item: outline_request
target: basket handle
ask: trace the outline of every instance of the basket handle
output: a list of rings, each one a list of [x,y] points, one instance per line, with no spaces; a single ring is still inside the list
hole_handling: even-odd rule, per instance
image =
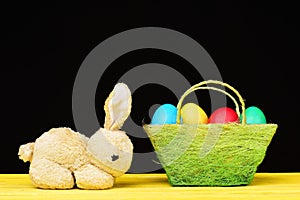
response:
[[[199,89],[209,89],[213,90],[218,91],[226,95],[232,99],[235,104],[236,108],[236,112],[238,116],[242,115],[242,122],[240,122],[244,125],[246,124],[245,109],[245,104],[243,99],[238,91],[228,84],[220,81],[214,80],[207,80],[194,85],[185,92],[181,97],[177,105],[177,111],[178,109],[176,123],[179,124],[180,122],[180,112],[183,101],[186,96],[195,91]],[[214,87],[206,86],[208,87],[203,87],[203,85],[207,85],[208,84],[215,84],[224,86],[228,88],[235,93],[238,98],[241,105],[240,105],[242,109],[242,114],[240,114],[239,107],[239,105],[233,96],[224,90]]]

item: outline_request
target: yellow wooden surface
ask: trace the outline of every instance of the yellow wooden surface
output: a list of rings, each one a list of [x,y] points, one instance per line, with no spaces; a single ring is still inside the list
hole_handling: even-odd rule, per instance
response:
[[[66,200],[70,199],[74,200],[79,199],[85,200],[92,199],[141,199],[145,200],[150,199],[201,199],[199,200],[208,199],[212,200],[215,199],[249,199],[253,200],[257,199],[261,200],[268,199],[276,200],[281,199],[287,200],[291,199],[300,200],[300,173],[256,173],[253,183],[247,186],[225,187],[171,187],[168,182],[165,174],[126,174],[117,179],[113,189],[105,190],[82,190],[78,189],[64,190],[45,190],[34,188],[27,174],[0,174],[0,200],[9,199],[42,199],[46,200],[51,199],[62,199]]]

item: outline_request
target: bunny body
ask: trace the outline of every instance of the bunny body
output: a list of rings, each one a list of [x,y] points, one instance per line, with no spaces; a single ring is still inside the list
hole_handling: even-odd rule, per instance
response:
[[[122,125],[129,114],[131,106],[131,98],[129,90],[125,84],[117,84],[107,100],[105,105],[106,115],[106,123],[104,128],[100,128],[90,139],[85,136],[66,127],[53,128],[41,135],[34,143],[30,143],[20,146],[19,151],[19,156],[22,160],[31,162],[29,172],[29,174],[34,185],[40,188],[51,189],[68,189],[73,188],[76,184],[78,188],[87,189],[107,189],[113,186],[115,178],[124,174],[129,168],[132,160],[133,146],[129,138],[124,131],[118,130]],[[112,122],[112,126],[117,120],[113,118],[121,115],[123,118],[119,122],[120,124],[114,126],[115,128],[107,128],[107,121]],[[119,109],[107,109],[113,105]],[[112,110],[118,110],[119,115]],[[113,104],[115,101],[120,103]],[[120,104],[123,109],[119,108]]]

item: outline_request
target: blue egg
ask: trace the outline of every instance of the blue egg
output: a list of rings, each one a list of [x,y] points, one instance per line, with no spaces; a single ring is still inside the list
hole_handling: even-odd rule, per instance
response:
[[[157,109],[154,113],[153,118],[152,116],[151,124],[175,124],[176,122],[177,113],[177,109],[174,105],[170,104],[164,104],[157,108]]]

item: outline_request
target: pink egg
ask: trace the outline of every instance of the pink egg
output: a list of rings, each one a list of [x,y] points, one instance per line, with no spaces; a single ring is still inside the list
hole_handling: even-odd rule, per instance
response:
[[[208,123],[239,123],[239,118],[237,114],[232,108],[226,107],[223,107],[219,108],[212,113],[208,120]]]

